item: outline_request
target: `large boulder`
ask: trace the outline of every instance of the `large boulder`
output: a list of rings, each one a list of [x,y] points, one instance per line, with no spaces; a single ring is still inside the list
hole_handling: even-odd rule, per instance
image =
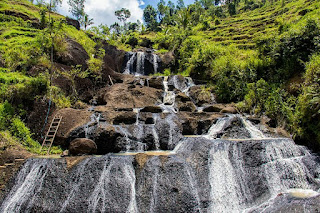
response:
[[[79,138],[74,140],[70,143],[69,150],[69,154],[72,155],[77,155],[92,154],[96,154],[97,152],[97,147],[96,143],[92,140],[85,138]]]
[[[72,66],[81,65],[83,70],[85,70],[88,68],[87,63],[86,63],[89,58],[89,56],[85,49],[78,43],[75,41],[69,38],[66,39],[67,45],[67,51],[63,53],[56,55],[56,61],[61,64],[63,64],[68,66]]]
[[[63,117],[62,118],[60,126],[57,132],[54,144],[59,145],[65,148],[69,147],[71,133],[82,127],[91,121],[92,112],[90,112],[86,110],[80,110],[68,108],[67,109],[63,109],[58,111],[54,113],[54,115],[49,118],[49,121],[51,121],[55,115],[59,115]],[[73,139],[81,137],[85,137],[84,132],[81,136],[79,135],[75,135]],[[50,122],[49,123],[48,121],[46,130],[47,129],[49,128]]]
[[[232,106],[228,106],[224,108],[221,110],[221,114],[222,113],[237,114],[238,112],[236,108]]]
[[[221,104],[216,104],[208,106],[203,109],[203,112],[218,112],[222,111],[225,107],[225,105]]]
[[[130,125],[128,124],[133,124],[135,123],[137,119],[136,117],[136,113],[132,112],[128,111],[130,112],[118,112],[113,121],[114,126],[115,125],[123,124]]]
[[[124,137],[122,134],[116,131],[115,127],[111,126],[107,126],[103,128],[102,127],[97,129],[94,134],[92,138],[96,142],[98,149],[97,154],[117,153],[121,151],[121,147],[117,146],[117,141]]]
[[[181,102],[178,103],[178,107],[179,111],[194,112],[195,112],[197,108],[196,107],[193,102],[189,101],[185,103]]]
[[[76,20],[68,17],[66,17],[66,23],[69,25],[73,26],[78,30],[80,30],[80,25],[79,21]]]
[[[98,95],[98,99],[101,104],[105,103],[108,107],[119,108],[142,108],[153,104],[157,104],[161,103],[163,91],[157,89],[149,87],[143,87],[131,85],[123,83],[119,83],[111,86],[100,91]]]
[[[153,77],[149,79],[148,82],[148,86],[154,88],[163,90],[164,88],[163,82],[163,78],[161,77]]]

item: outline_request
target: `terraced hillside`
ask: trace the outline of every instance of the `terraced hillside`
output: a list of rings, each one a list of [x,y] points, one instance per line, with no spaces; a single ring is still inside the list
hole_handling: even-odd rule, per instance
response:
[[[258,9],[241,12],[238,15],[220,19],[220,24],[211,23],[211,28],[206,31],[200,31],[197,35],[205,39],[206,41],[225,45],[234,44],[238,47],[243,48],[255,48],[255,40],[267,35],[276,35],[279,31],[279,27],[291,23],[293,23],[303,18],[309,11],[315,15],[319,15],[319,2],[311,1],[298,0],[300,1],[288,1],[284,3],[280,1],[270,4]]]

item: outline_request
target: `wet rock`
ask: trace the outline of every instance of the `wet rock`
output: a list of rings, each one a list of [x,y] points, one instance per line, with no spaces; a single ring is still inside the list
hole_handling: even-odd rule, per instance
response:
[[[179,102],[187,102],[191,101],[190,97],[188,96],[184,93],[183,92],[179,92],[176,96],[176,101]]]
[[[66,17],[66,23],[69,25],[73,26],[78,30],[80,30],[80,25],[79,21],[76,20],[68,17]]]
[[[163,150],[173,150],[178,143],[182,138],[182,128],[178,126],[178,122],[173,119],[171,120],[165,119],[167,120],[161,120],[156,123],[155,126],[158,136],[159,134],[160,149]]]
[[[217,137],[224,138],[232,138],[243,139],[250,138],[250,133],[247,131],[242,122],[240,119],[236,118],[231,123],[223,132],[220,136]]]
[[[269,204],[265,204],[260,207],[254,208],[249,212],[252,213],[257,213],[262,212],[262,211],[267,213],[280,212],[319,212],[320,208],[319,204],[320,200],[320,196],[318,196],[302,199],[292,197],[288,194],[284,193],[280,193],[277,197],[270,201]]]
[[[215,104],[204,108],[203,111],[204,112],[221,112],[225,107],[224,105],[220,104]]]
[[[108,126],[104,128],[98,128],[95,132],[92,138],[96,143],[97,145],[97,154],[117,153],[121,151],[122,151],[121,147],[117,144],[120,139],[124,137],[125,136],[118,132],[117,132],[115,128],[112,126]]]
[[[136,121],[136,113],[132,112],[121,112],[117,114],[114,119],[113,122],[114,125],[124,124],[128,125],[130,124],[134,124]]]
[[[223,108],[221,111],[221,113],[225,113],[236,114],[237,112],[236,108],[231,106],[230,106]]]
[[[149,87],[153,87],[154,88],[163,90],[164,88],[163,82],[163,78],[161,77],[154,77],[148,80]]]
[[[179,111],[194,112],[196,111],[196,107],[193,102],[189,101],[190,102],[183,103],[179,103],[178,106]]]
[[[155,122],[153,118],[152,117],[148,117],[145,122],[145,124],[154,124]]]
[[[187,89],[187,82],[185,78],[183,76],[179,75],[174,75],[176,76],[170,76],[168,80],[168,85],[172,85],[177,89],[181,91],[185,91],[183,90]]]
[[[70,155],[74,155],[95,154],[97,153],[97,146],[95,142],[89,139],[85,138],[80,138],[73,140],[70,144],[69,149],[69,153]]]
[[[198,135],[202,135],[208,133],[208,132],[214,121],[212,120],[202,120],[198,121],[197,129],[197,133]]]
[[[146,112],[157,113],[161,113],[162,111],[161,107],[157,106],[147,106],[143,108],[143,110],[142,108],[140,112]]]
[[[197,126],[198,128],[197,120],[193,118],[189,118],[189,119],[182,123],[182,129],[183,127],[182,134],[185,135],[196,135],[197,133]]]

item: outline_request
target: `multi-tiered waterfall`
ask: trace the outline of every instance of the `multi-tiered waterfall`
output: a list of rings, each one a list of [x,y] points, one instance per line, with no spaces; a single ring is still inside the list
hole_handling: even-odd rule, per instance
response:
[[[29,159],[9,184],[4,198],[0,203],[0,212],[202,212],[316,212],[319,208],[320,168],[319,159],[303,146],[296,145],[291,139],[270,133],[260,124],[256,124],[244,115],[215,112],[202,112],[206,105],[198,101],[191,94],[195,86],[191,79],[179,76],[161,77],[150,79],[143,76],[136,76],[134,81],[139,88],[148,87],[148,81],[162,82],[162,96],[152,107],[134,108],[125,113],[132,115],[132,121],[119,122],[115,120],[111,122],[95,107],[91,108],[92,115],[89,123],[74,130],[70,137],[83,136],[94,140],[109,136],[106,134],[97,136],[101,128],[107,129],[112,127],[118,136],[114,143],[107,142],[117,146],[118,153],[110,153],[105,155],[88,157],[77,165],[69,166],[66,159]],[[127,73],[142,75],[146,73],[143,63],[143,53],[134,53],[127,63]],[[195,134],[202,132],[209,116],[217,116],[205,130],[204,134]],[[183,132],[190,132],[190,126],[196,125],[193,135],[183,136]],[[104,147],[96,141],[99,149]],[[208,103],[215,103],[214,97]],[[203,119],[198,121],[193,116]],[[182,120],[188,117],[186,123]]]

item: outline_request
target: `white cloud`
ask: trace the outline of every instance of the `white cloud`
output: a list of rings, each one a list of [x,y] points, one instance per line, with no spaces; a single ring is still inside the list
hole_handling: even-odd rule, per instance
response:
[[[131,17],[128,21],[132,22],[136,22],[138,20],[142,21],[143,11],[144,10],[139,7],[145,4],[143,0],[87,0],[85,3],[85,11],[94,21],[94,25],[105,24],[110,25],[115,22],[119,22],[114,13],[118,9],[125,8],[129,9],[131,13]],[[61,14],[72,17],[69,11],[69,5],[67,4],[67,0],[64,0],[62,5],[58,10]]]

